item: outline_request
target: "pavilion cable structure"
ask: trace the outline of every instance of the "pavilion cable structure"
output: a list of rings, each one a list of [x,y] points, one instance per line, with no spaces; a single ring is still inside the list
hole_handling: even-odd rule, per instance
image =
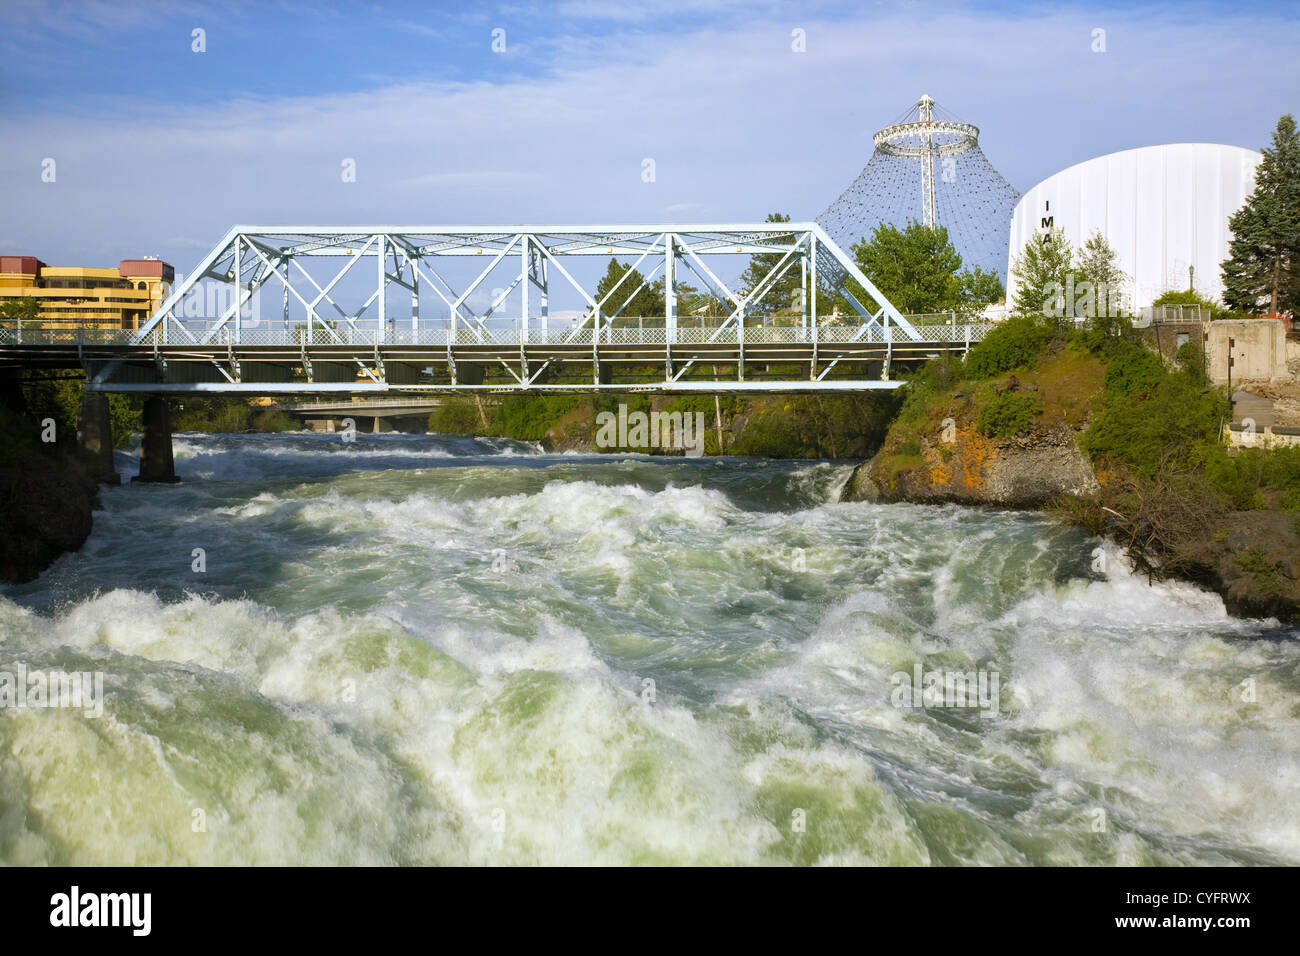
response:
[[[893,123],[874,133],[874,152],[860,174],[816,220],[844,250],[872,234],[883,223],[903,228],[909,221],[945,227],[965,266],[976,266],[1004,277],[1010,221],[1020,194],[994,168],[979,146],[979,128],[942,109],[929,95],[924,95]]]

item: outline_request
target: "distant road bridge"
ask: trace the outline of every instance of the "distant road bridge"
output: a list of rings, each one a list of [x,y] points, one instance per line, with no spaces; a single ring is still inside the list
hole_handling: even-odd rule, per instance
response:
[[[387,399],[383,398],[289,403],[281,403],[272,407],[294,417],[315,430],[334,431],[336,423],[350,419],[359,424],[369,423],[371,432],[412,429],[421,433],[432,411],[441,405],[440,398],[430,397],[422,399]]]
[[[235,226],[137,330],[0,327],[0,366],[85,368],[88,390],[98,392],[309,394],[329,393],[503,391],[795,392],[894,388],[893,366],[967,348],[987,331],[987,322],[915,327],[890,302],[815,222],[682,225],[388,226]],[[592,260],[625,259],[631,267],[616,281],[597,282]],[[663,299],[663,315],[628,315],[649,289]],[[581,307],[561,317],[550,312],[555,283]],[[797,304],[784,315],[773,315],[765,303],[776,289]],[[735,256],[751,267],[744,292],[719,277],[737,272]],[[266,292],[280,293],[274,316],[266,314]]]

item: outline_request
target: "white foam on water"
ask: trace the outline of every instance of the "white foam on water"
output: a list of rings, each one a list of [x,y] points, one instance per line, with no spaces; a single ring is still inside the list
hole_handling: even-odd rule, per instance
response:
[[[742,767],[724,735],[668,700],[648,704],[613,677],[579,635],[545,629],[533,641],[447,631],[442,643],[465,654],[466,662],[411,636],[389,619],[344,619],[334,611],[282,623],[250,603],[191,600],[167,607],[139,593],[113,592],[81,605],[57,623],[52,641],[100,655],[109,677],[108,717],[102,724],[62,715],[26,714],[1,722],[4,784],[46,823],[0,835],[0,847],[11,862],[272,862],[341,860],[347,862],[757,862],[779,835],[747,806]],[[5,627],[29,637],[40,622],[4,603]],[[192,809],[207,807],[208,832],[190,834]],[[97,826],[103,813],[115,813],[117,826]],[[423,798],[409,806],[411,784]]]
[[[1186,584],[1145,582],[1108,550],[1105,578],[1084,578],[1096,541],[1058,535],[1043,518],[999,512],[832,502],[848,468],[799,464],[744,476],[764,505],[752,510],[736,484],[708,488],[672,461],[417,468],[297,478],[254,450],[249,473],[292,478],[273,487],[189,484],[177,489],[111,489],[90,546],[36,585],[8,592],[29,601],[66,593],[38,615],[0,596],[0,667],[21,661],[106,672],[105,718],[37,709],[0,715],[1,862],[706,863],[1153,863],[1300,861],[1294,796],[1300,777],[1295,701],[1300,644],[1266,638],[1267,624],[1230,618],[1216,597]],[[1002,693],[997,717],[901,710],[891,703],[894,673],[924,668],[998,669]],[[95,592],[124,562],[149,569],[139,582]],[[209,573],[189,573],[189,548],[201,539],[208,548]],[[223,436],[232,468],[245,441]],[[1244,702],[1235,688],[1253,678],[1256,701]],[[1104,834],[1089,828],[1095,808],[1108,814]],[[278,449],[315,437],[269,440]]]
[[[1262,637],[1270,623],[1230,619],[1217,596],[1178,581],[1150,584],[1131,572],[1114,549],[1109,549],[1107,578],[1043,587],[972,630],[948,631],[952,621],[941,613],[927,626],[909,618],[889,595],[875,590],[853,594],[832,609],[788,663],[732,690],[732,702],[784,696],[825,724],[878,753],[877,766],[900,767],[896,792],[928,805],[936,790],[957,790],[965,827],[986,826],[1007,844],[1039,833],[1047,863],[1161,863],[1251,859],[1300,860],[1300,824],[1293,809],[1300,777],[1300,723],[1293,706],[1300,645]],[[926,670],[999,671],[1002,713],[987,722],[971,712],[956,723],[937,711],[899,709],[892,703],[893,673],[910,675],[918,663]],[[984,791],[1000,781],[1034,794],[1012,821],[987,808]],[[986,839],[955,861],[985,863]],[[1092,831],[1098,808],[1107,814],[1104,834]],[[1244,702],[1242,682],[1251,678],[1255,700]],[[1017,850],[997,862],[1029,861]]]
[[[182,433],[173,436],[173,452],[177,474],[185,480],[251,480],[267,476],[328,475],[380,463],[401,467],[425,461],[434,462],[462,458],[506,458],[542,454],[539,444],[499,438],[465,438],[453,436],[357,433],[353,440],[345,440],[342,433],[330,434],[303,431],[268,435],[245,436],[224,434]],[[138,458],[138,448],[122,453],[128,471],[135,469]]]

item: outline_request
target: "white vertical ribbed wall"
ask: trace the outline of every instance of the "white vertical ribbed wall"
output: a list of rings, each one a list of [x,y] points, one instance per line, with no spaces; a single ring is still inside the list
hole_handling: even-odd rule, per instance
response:
[[[1132,308],[1143,307],[1168,289],[1187,289],[1190,265],[1195,268],[1195,287],[1199,292],[1218,299],[1222,292],[1220,263],[1228,256],[1229,218],[1251,193],[1261,153],[1236,146],[1192,143],[1151,146],[1101,156],[1058,172],[1024,194],[1014,210],[1010,232],[1010,255],[1015,257],[1034,234],[1044,229],[1043,219],[1050,217],[1077,250],[1095,230],[1100,230],[1115,250],[1130,282],[1126,291]],[[1015,277],[1008,275],[1008,292],[1014,295]]]

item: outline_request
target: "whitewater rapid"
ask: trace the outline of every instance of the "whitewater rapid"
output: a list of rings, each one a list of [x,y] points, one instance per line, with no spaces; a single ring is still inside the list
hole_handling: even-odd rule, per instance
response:
[[[103,716],[52,707],[0,709],[0,864],[336,863],[1143,864],[1300,863],[1300,635],[1271,621],[1232,619],[1216,596],[1183,583],[1146,583],[1102,542],[1034,515],[991,510],[837,502],[849,467],[835,463],[549,455],[526,443],[433,436],[177,436],[178,486],[106,488],[90,541],[31,584],[0,588],[0,672],[28,667],[104,674]],[[896,706],[897,678],[919,669],[998,674],[997,712]],[[118,453],[123,474],[136,472],[132,455]]]

